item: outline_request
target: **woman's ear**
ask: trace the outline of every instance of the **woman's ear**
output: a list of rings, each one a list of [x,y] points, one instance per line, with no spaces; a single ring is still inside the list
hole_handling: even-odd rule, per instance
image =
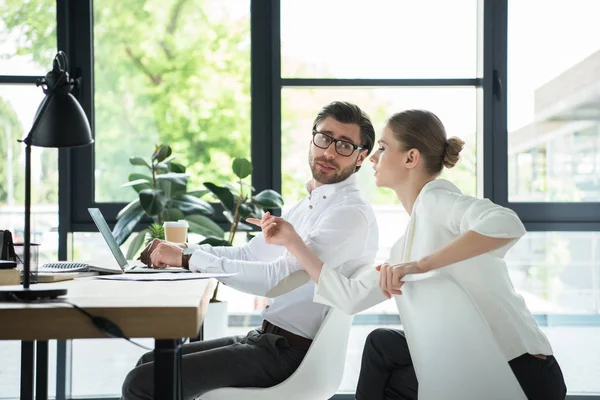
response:
[[[416,148],[415,150],[414,148],[409,150],[406,154],[406,158],[405,165],[406,168],[415,168],[418,164],[420,160],[420,153]]]

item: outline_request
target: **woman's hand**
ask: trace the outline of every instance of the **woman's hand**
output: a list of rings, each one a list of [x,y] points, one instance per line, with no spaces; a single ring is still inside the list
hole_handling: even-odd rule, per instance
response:
[[[253,218],[247,218],[245,222],[261,227],[264,235],[265,242],[269,244],[274,244],[283,246],[287,246],[295,240],[300,238],[294,228],[289,222],[282,218],[273,216],[268,212],[260,220]]]
[[[402,295],[401,287],[402,287],[404,283],[402,279],[405,275],[425,272],[420,267],[418,262],[410,262],[390,265],[386,263],[376,266],[376,270],[380,272],[380,281],[379,285],[384,295],[389,299],[394,295]]]

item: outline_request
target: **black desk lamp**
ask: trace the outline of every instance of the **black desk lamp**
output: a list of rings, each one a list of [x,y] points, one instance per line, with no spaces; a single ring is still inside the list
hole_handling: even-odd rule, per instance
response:
[[[77,100],[70,92],[77,86],[78,82],[70,78],[68,72],[67,58],[64,52],[59,51],[54,58],[52,71],[48,72],[45,78],[40,78],[35,85],[42,87],[46,96],[41,103],[35,116],[33,125],[27,137],[20,141],[26,144],[25,159],[25,208],[23,278],[22,289],[0,290],[0,297],[18,300],[27,300],[45,298],[53,298],[67,294],[67,289],[30,289],[30,249],[31,245],[30,230],[31,208],[31,146],[54,148],[74,147],[87,145],[93,143],[89,122],[81,106]]]

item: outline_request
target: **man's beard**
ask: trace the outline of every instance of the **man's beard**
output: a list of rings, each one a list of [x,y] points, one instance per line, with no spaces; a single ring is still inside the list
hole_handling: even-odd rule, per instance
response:
[[[332,184],[337,183],[343,181],[353,174],[356,170],[357,160],[355,160],[354,164],[347,167],[347,168],[340,170],[334,170],[330,172],[326,172],[319,169],[316,162],[323,162],[329,165],[331,165],[337,168],[340,166],[331,161],[326,161],[323,157],[317,158],[312,158],[312,156],[309,152],[309,164],[311,168],[313,179],[322,184]]]

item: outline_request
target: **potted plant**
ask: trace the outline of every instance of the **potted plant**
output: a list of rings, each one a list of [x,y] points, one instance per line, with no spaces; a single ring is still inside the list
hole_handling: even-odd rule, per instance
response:
[[[254,195],[254,188],[243,180],[251,176],[252,170],[252,164],[246,158],[235,158],[232,164],[232,170],[237,179],[236,183],[219,185],[211,182],[205,182],[204,185],[222,205],[224,215],[229,222],[229,228],[226,239],[220,236],[206,237],[200,244],[208,243],[214,246],[232,246],[237,231],[243,231],[247,233],[247,239],[251,239],[251,233],[254,229],[241,221],[249,217],[260,219],[267,210],[280,209],[284,204],[281,195],[275,191],[268,189]],[[205,319],[204,338],[208,339],[225,336],[227,332],[227,303],[217,300],[219,284],[217,284]]]
[[[163,222],[184,219],[189,222],[189,232],[200,234],[205,237],[218,238],[224,238],[224,230],[207,216],[214,215],[214,209],[211,204],[200,198],[208,193],[208,190],[197,190],[187,191],[188,177],[185,166],[173,160],[178,156],[173,154],[170,145],[162,144],[156,147],[149,161],[139,157],[130,157],[130,165],[143,168],[144,173],[130,173],[128,181],[122,187],[131,187],[137,192],[138,197],[127,205],[118,213],[117,220],[113,233],[119,245],[126,241],[144,216],[152,217],[153,222],[149,227],[139,232],[130,243],[127,253],[127,259],[133,259],[143,245],[154,238],[164,239]]]

